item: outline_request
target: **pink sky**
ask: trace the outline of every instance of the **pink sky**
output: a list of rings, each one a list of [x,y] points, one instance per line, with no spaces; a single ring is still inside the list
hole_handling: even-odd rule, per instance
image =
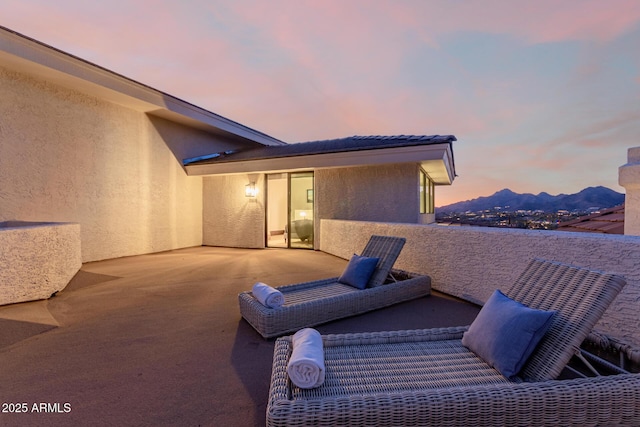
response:
[[[232,0],[138,1],[0,0],[1,25],[285,141],[296,142],[360,135],[455,134],[459,140],[453,145],[458,176],[452,186],[437,188],[437,206],[491,194],[505,187],[520,192],[574,193],[588,186],[603,185],[623,193],[617,183],[618,167],[625,163],[627,149],[640,143],[640,0],[480,1],[254,1]]]

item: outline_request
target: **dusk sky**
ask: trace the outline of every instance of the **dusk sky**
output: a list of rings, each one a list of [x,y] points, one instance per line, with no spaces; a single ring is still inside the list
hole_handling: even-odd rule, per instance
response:
[[[520,193],[574,193],[586,187],[602,185],[624,193],[618,182],[618,167],[626,163],[628,147],[640,146],[640,0],[476,1],[448,0],[384,1],[380,0],[302,1],[188,0],[174,1],[0,0],[1,25],[289,143],[360,135],[455,134],[454,153],[458,176],[451,187],[438,187],[436,206],[489,195],[505,187]]]

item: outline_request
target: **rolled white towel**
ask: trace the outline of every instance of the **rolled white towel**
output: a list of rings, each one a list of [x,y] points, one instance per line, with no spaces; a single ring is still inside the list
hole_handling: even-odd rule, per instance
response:
[[[318,387],[323,384],[325,377],[324,355],[322,338],[320,334],[317,330],[310,328],[306,328],[300,330],[293,335],[292,340],[293,350],[287,368],[288,375],[293,383],[300,388],[308,389]]]
[[[281,307],[284,303],[284,295],[278,290],[262,282],[258,282],[253,286],[252,293],[255,298],[267,307],[272,308],[276,308]]]

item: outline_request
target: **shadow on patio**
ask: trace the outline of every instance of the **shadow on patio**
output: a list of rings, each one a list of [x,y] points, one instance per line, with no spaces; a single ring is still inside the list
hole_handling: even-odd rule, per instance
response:
[[[236,294],[249,288],[258,280],[275,286],[338,276],[348,261],[321,252],[277,249],[256,250],[198,247],[168,252],[87,263],[65,290],[52,299],[0,307],[2,402],[26,403],[27,413],[0,413],[0,424],[7,426],[43,425],[136,425],[231,426],[264,425],[274,340],[265,340],[240,317]],[[322,333],[391,330],[466,325],[476,317],[479,307],[435,294],[431,296],[316,327]]]

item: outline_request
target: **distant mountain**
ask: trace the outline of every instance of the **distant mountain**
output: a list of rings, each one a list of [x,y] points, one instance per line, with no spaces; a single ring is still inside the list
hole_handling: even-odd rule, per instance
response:
[[[503,189],[488,197],[481,197],[471,200],[459,202],[437,208],[438,214],[469,211],[474,212],[499,208],[505,211],[530,210],[541,210],[547,212],[555,212],[559,210],[578,211],[586,211],[590,208],[596,208],[603,209],[613,207],[624,203],[625,195],[605,187],[600,186],[586,188],[578,193],[569,195],[563,194],[552,196],[545,192],[535,195],[529,193],[519,194],[507,189]]]

